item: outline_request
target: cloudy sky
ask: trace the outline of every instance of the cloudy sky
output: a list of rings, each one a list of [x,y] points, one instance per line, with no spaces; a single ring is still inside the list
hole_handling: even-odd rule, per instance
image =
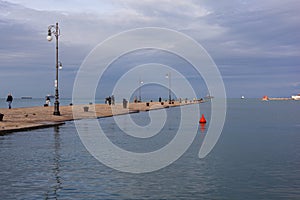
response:
[[[72,0],[50,0],[46,1],[34,0],[0,0],[0,97],[5,97],[9,91],[16,97],[26,96],[43,97],[49,93],[54,93],[55,61],[55,44],[53,40],[50,44],[46,39],[48,26],[58,21],[61,29],[60,44],[60,59],[63,64],[63,68],[60,72],[60,92],[62,97],[71,97],[74,80],[77,72],[84,59],[96,45],[113,35],[130,29],[148,27],[160,27],[176,30],[194,39],[204,47],[218,67],[223,79],[228,97],[239,97],[243,95],[247,97],[278,96],[288,96],[300,92],[300,0],[251,0],[226,0],[222,1],[202,0],[90,0],[86,1]],[[141,51],[139,55],[139,64],[154,62],[149,58],[158,52]],[[166,55],[154,55],[156,61],[170,58],[167,64],[172,65],[172,59]],[[129,59],[124,58],[116,62],[120,66],[130,65]],[[202,89],[199,95],[207,95],[207,90]],[[107,82],[111,81],[108,77]]]

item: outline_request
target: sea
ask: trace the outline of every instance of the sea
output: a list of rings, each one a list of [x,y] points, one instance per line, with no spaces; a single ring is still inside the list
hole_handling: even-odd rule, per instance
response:
[[[274,199],[300,199],[300,101],[262,101],[258,99],[228,99],[225,124],[217,143],[209,154],[203,158],[198,157],[199,150],[206,135],[210,122],[210,112],[211,106],[209,102],[193,105],[165,109],[165,115],[169,119],[159,135],[158,141],[153,137],[133,141],[124,135],[113,117],[97,119],[115,145],[134,151],[144,152],[163,147],[173,138],[178,126],[178,115],[181,109],[193,110],[200,105],[200,112],[205,114],[208,123],[203,127],[199,125],[195,138],[190,146],[181,157],[169,165],[156,171],[145,173],[134,173],[122,172],[104,165],[91,155],[80,140],[74,121],[69,121],[60,126],[21,132],[17,132],[0,137],[0,199],[24,199],[28,200],[45,199],[151,199],[210,199],[219,200]],[[151,113],[155,111],[130,114],[130,118],[142,127],[148,124]],[[37,103],[22,100],[25,107],[29,105],[42,105],[44,101],[32,100]],[[198,123],[199,119],[190,118],[190,123]],[[70,101],[66,99],[63,104],[68,105]],[[187,131],[185,134],[192,134]],[[12,105],[17,105],[17,101]],[[142,145],[138,144],[139,140]]]

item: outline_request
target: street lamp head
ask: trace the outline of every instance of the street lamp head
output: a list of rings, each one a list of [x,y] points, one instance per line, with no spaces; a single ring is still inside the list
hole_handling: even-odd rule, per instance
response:
[[[49,42],[52,41],[52,36],[51,35],[49,36],[48,34],[47,39]]]
[[[58,64],[60,65],[58,66],[61,71],[62,67],[62,63],[61,64],[60,60]]]
[[[51,33],[51,29],[49,27],[48,29],[48,33],[47,40],[50,42],[52,39]]]

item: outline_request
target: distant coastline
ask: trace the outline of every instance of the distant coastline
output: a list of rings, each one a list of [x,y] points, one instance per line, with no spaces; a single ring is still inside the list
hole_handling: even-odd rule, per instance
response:
[[[32,97],[30,96],[22,96],[21,99],[32,99]]]

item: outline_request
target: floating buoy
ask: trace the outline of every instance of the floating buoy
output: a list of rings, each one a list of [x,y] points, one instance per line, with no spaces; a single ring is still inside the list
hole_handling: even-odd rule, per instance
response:
[[[202,116],[199,121],[199,123],[206,123],[206,120],[203,113]]]

